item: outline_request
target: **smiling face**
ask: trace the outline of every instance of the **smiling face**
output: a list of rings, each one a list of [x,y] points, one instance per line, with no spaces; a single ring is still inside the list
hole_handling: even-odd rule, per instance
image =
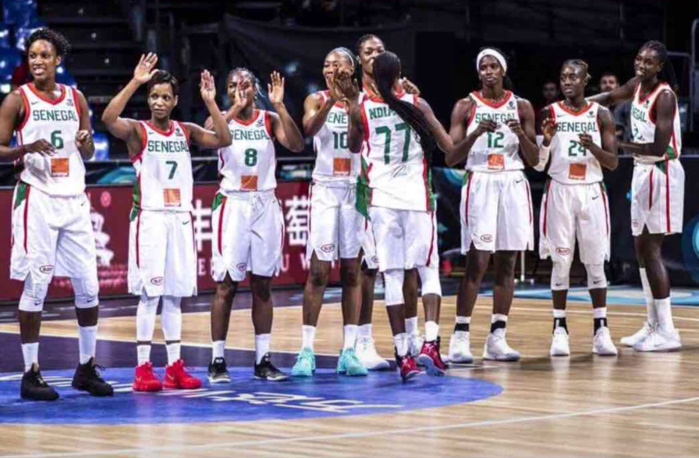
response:
[[[148,104],[154,119],[161,120],[165,120],[169,119],[171,113],[177,104],[178,100],[177,96],[174,95],[172,86],[169,83],[155,84],[150,90],[148,97]]]
[[[324,62],[323,73],[328,89],[332,87],[333,75],[336,73],[342,72],[349,73],[350,75],[354,74],[354,66],[348,55],[340,51],[331,51],[326,58]]]
[[[584,94],[584,91],[587,84],[586,78],[587,74],[585,68],[579,65],[564,65],[561,70],[560,79],[560,84],[562,92],[567,99],[574,99],[579,96]]]
[[[485,87],[493,88],[497,86],[502,86],[504,75],[504,71],[498,60],[492,56],[484,56],[479,63],[479,78]]]
[[[656,50],[648,48],[641,48],[635,59],[634,66],[636,76],[643,81],[646,81],[653,78],[662,70],[663,64],[659,54]]]
[[[245,101],[245,107],[247,107],[254,104],[254,100],[256,93],[255,81],[252,75],[244,71],[237,71],[230,75],[227,82],[227,94],[231,105],[235,105],[237,96],[236,92],[239,85],[242,96]]]
[[[57,56],[56,49],[49,41],[43,40],[36,40],[30,47],[27,53],[29,69],[35,81],[43,81],[55,79],[56,69],[62,61],[61,57]]]
[[[358,58],[362,67],[362,71],[366,74],[373,77],[373,64],[376,57],[384,52],[385,52],[385,47],[383,42],[377,37],[371,37],[363,42],[360,48]]]

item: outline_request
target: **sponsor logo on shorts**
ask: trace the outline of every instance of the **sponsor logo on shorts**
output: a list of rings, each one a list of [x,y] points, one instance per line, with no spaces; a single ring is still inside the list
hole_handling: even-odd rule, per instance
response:
[[[378,258],[377,256],[373,256],[372,255],[371,260],[374,264],[378,264]]]
[[[638,227],[638,221],[636,220],[632,220],[632,227]]]
[[[571,254],[571,250],[569,248],[563,247],[559,247],[557,248],[556,249],[556,253],[560,255],[567,255]]]
[[[54,267],[52,266],[54,265],[44,265],[39,268],[39,270],[41,273],[48,274],[52,272]]]
[[[151,284],[152,284],[156,286],[160,286],[163,284],[164,280],[164,278],[162,277],[154,277],[150,279]]]
[[[239,271],[244,272],[246,271],[247,266],[248,265],[244,263],[240,263],[236,265],[236,267]]]
[[[325,253],[330,253],[334,251],[335,249],[335,244],[327,244],[320,247],[320,250]]]
[[[485,234],[480,236],[481,241],[488,243],[492,242],[493,240],[493,238],[491,234]]]
[[[597,195],[591,198],[593,199],[591,200],[595,200],[601,196],[599,195]]]

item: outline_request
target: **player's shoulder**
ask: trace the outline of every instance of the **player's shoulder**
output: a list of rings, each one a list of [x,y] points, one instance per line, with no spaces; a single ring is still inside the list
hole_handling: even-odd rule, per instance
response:
[[[456,112],[460,111],[467,112],[474,106],[475,106],[476,102],[473,97],[472,93],[456,101],[454,107],[453,111]]]

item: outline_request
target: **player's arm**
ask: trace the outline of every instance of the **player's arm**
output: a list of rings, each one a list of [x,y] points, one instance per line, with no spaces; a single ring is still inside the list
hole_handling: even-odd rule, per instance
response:
[[[602,166],[610,170],[615,170],[618,165],[618,160],[616,142],[616,132],[614,119],[610,111],[604,107],[600,107],[598,114],[598,119],[600,123],[601,131],[601,139],[602,143],[601,147],[592,142],[592,138],[589,134],[585,133],[579,135],[580,143],[583,147],[589,150]]]
[[[453,153],[454,149],[454,143],[451,138],[447,133],[442,125],[436,118],[429,104],[423,98],[418,98],[417,106],[421,111],[425,117],[431,132],[439,148],[447,154]]]
[[[632,142],[620,142],[620,147],[625,150],[635,155],[661,157],[666,153],[672,137],[675,111],[676,104],[675,95],[669,91],[663,91],[657,98],[655,103],[656,117],[656,127],[654,141],[651,143],[643,144]]]
[[[623,85],[622,85],[611,91],[598,94],[586,99],[588,100],[596,102],[604,106],[615,105],[633,99],[634,91],[639,81],[638,77],[633,77]]]
[[[22,118],[24,114],[22,98],[18,89],[7,95],[0,106],[0,161],[13,161],[22,158],[26,153],[33,152],[37,152],[50,155],[54,154],[55,149],[51,143],[43,139],[39,140],[27,145],[9,146],[11,142],[13,133]]]
[[[192,142],[204,148],[211,148],[213,149],[226,147],[232,144],[232,137],[226,120],[216,103],[216,91],[213,78],[207,69],[201,73],[200,89],[200,93],[211,118],[206,120],[211,124],[212,131],[201,127],[193,123],[186,123],[184,124],[188,131]]]
[[[304,115],[302,121],[303,130],[306,136],[314,136],[322,127],[326,121],[328,114],[336,102],[331,96],[325,99],[318,93],[308,95],[304,102]]]
[[[538,163],[534,167],[535,170],[540,171],[544,171],[549,161],[550,153],[550,147],[553,137],[556,133],[556,128],[555,121],[551,116],[551,110],[547,107],[541,110],[541,123],[537,128],[539,133],[543,138],[542,143],[538,148]]]
[[[475,141],[483,134],[487,132],[494,132],[497,126],[495,122],[491,120],[484,120],[479,124],[477,129],[469,135],[467,135],[468,122],[472,112],[475,108],[474,103],[469,97],[458,101],[454,106],[451,117],[451,124],[449,134],[452,140],[456,145],[452,154],[446,154],[445,161],[448,166],[452,167],[465,161]]]
[[[272,127],[272,132],[275,137],[283,146],[292,151],[298,153],[303,151],[305,147],[304,138],[287,109],[283,101],[284,95],[284,78],[276,71],[271,74],[271,82],[268,86],[268,92],[270,101],[277,113],[271,113]]]
[[[90,160],[94,155],[95,149],[92,134],[92,129],[89,112],[89,107],[86,99],[82,92],[76,90],[78,97],[78,102],[80,109],[80,123],[79,130],[76,134],[75,143],[83,160]]]
[[[365,131],[361,113],[361,106],[357,98],[349,101],[348,142],[348,148],[353,153],[359,153],[365,136]]]
[[[518,138],[523,158],[528,165],[533,167],[538,165],[539,161],[539,151],[536,143],[535,116],[533,108],[530,102],[524,99],[518,99],[518,114],[520,120],[512,119],[508,120],[506,124]]]

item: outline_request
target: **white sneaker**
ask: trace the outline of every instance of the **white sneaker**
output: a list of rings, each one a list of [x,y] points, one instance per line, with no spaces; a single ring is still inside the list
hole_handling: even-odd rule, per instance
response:
[[[409,350],[409,354],[415,358],[420,354],[423,345],[424,339],[417,333],[414,334],[409,334],[408,337]]]
[[[500,328],[489,334],[486,340],[483,353],[483,359],[487,360],[504,361],[516,361],[520,359],[520,354],[509,346],[506,341],[506,333],[505,329]]]
[[[465,364],[469,364],[473,362],[473,357],[470,348],[470,332],[458,331],[451,335],[450,341],[448,359],[450,363]]]
[[[637,343],[633,348],[638,351],[645,352],[657,352],[678,350],[682,346],[678,330],[670,332],[665,331],[659,328],[655,328],[645,339]]]
[[[373,337],[358,337],[355,349],[355,353],[357,357],[368,370],[372,371],[389,369],[390,363],[379,355],[376,350]]]
[[[570,356],[569,340],[569,336],[567,331],[563,327],[559,326],[555,328],[553,333],[551,346],[550,349],[550,356]]]
[[[646,321],[643,325],[641,329],[634,334],[630,336],[624,337],[620,340],[621,344],[626,346],[633,347],[638,343],[645,339],[652,331],[653,327]]]
[[[608,327],[602,325],[595,334],[593,342],[593,353],[602,356],[616,356],[618,353],[617,349],[613,343],[610,332]]]

